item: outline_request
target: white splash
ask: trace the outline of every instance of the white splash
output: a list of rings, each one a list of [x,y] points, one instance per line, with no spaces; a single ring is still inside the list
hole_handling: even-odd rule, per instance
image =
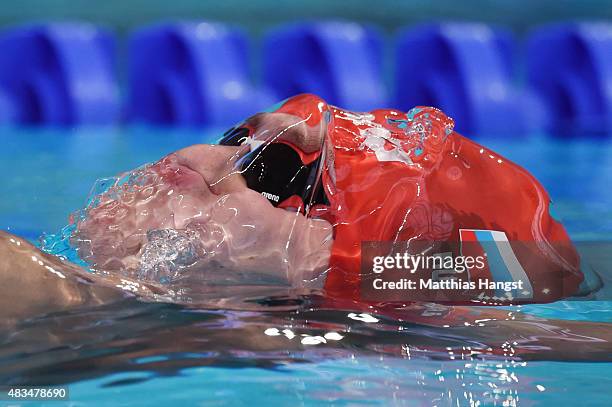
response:
[[[413,163],[408,153],[399,145],[397,140],[393,138],[390,131],[382,127],[369,127],[361,130],[360,131],[361,136],[365,138],[360,147],[361,150],[368,149],[375,153],[378,161],[385,162],[401,162],[411,166]],[[385,146],[390,144],[392,148],[386,150]]]

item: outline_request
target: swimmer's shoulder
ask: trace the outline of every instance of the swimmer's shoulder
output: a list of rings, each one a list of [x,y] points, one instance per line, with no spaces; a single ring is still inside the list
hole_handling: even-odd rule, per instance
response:
[[[0,320],[7,322],[74,308],[80,306],[89,306],[112,302],[136,295],[149,296],[153,294],[162,294],[159,289],[138,283],[129,284],[127,279],[90,273],[74,264],[65,261],[55,256],[42,252],[27,240],[0,230]]]

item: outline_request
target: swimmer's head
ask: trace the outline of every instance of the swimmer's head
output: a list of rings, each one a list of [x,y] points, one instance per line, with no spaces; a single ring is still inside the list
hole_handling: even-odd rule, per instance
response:
[[[94,197],[85,210],[74,218],[72,241],[85,261],[98,270],[121,272],[140,279],[172,283],[220,277],[234,282],[237,275],[276,281],[300,287],[320,276],[327,295],[358,298],[360,292],[361,242],[409,242],[416,239],[428,242],[458,242],[461,230],[503,231],[512,240],[537,243],[537,248],[528,259],[533,275],[549,277],[532,279],[533,287],[549,290],[549,283],[560,275],[569,276],[563,284],[569,294],[582,280],[578,267],[579,258],[562,226],[548,215],[548,195],[532,176],[516,165],[454,132],[452,120],[435,108],[416,108],[407,113],[386,109],[359,114],[328,106],[315,95],[299,95],[278,106],[274,112],[257,114],[226,134],[221,145],[196,145],[173,153],[156,163],[118,177],[107,191]],[[327,201],[319,204],[316,186],[320,186]],[[556,250],[550,242],[560,242],[564,250]]]
[[[309,219],[299,213],[274,207],[262,194],[249,188],[236,163],[251,149],[247,146],[194,145],[171,154],[159,161],[118,177],[112,186],[105,192],[92,198],[88,206],[75,217],[76,230],[72,238],[73,245],[77,247],[80,257],[96,269],[109,272],[121,272],[132,277],[165,283],[186,279],[207,279],[212,271],[221,271],[228,279],[234,273],[264,276],[293,285],[299,285],[321,273],[327,266],[331,244],[331,225],[325,221]]]

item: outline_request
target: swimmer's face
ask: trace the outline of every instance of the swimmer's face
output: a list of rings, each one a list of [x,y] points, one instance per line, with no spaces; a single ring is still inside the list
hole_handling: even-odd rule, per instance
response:
[[[107,271],[120,271],[139,278],[163,282],[184,278],[205,277],[210,270],[262,274],[295,285],[300,285],[303,279],[309,279],[326,269],[331,245],[331,225],[325,221],[309,219],[300,214],[273,207],[261,194],[248,188],[244,179],[235,165],[237,160],[248,151],[248,146],[238,147],[211,145],[194,145],[171,154],[154,164],[128,174],[131,178],[122,185],[118,182],[87,210],[85,218],[78,222],[73,242],[79,249],[81,257],[97,269]]]

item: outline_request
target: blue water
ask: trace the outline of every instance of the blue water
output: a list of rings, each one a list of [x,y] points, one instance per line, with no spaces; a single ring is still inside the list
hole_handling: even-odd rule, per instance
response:
[[[512,348],[512,334],[499,332],[492,337],[471,332],[469,328],[444,330],[405,320],[395,321],[373,313],[370,322],[354,320],[352,309],[316,312],[316,298],[261,303],[249,312],[190,308],[161,304],[144,304],[132,301],[25,321],[15,332],[0,333],[0,383],[69,384],[72,405],[280,405],[318,405],[325,401],[338,405],[602,405],[612,405],[612,348],[594,351],[584,342],[575,345],[585,355],[577,361],[564,361],[565,351],[546,338],[536,340],[540,347],[530,351],[516,348],[519,358],[505,356],[467,357],[464,349]],[[195,143],[215,140],[220,131],[170,131],[135,128],[67,131],[0,129],[0,163],[3,176],[0,180],[0,228],[33,240],[45,232],[55,232],[67,223],[68,213],[82,206],[93,181],[158,158],[172,150]],[[528,139],[490,139],[481,142],[530,170],[545,186],[553,198],[556,216],[561,218],[575,242],[611,242],[612,230],[612,141],[536,137]],[[610,252],[593,251],[591,260],[607,284],[592,300],[526,306],[509,312],[563,320],[612,322],[610,286]],[[301,335],[320,336],[333,331],[344,337],[317,345],[299,346]],[[282,335],[270,336],[263,332],[276,327]]]

